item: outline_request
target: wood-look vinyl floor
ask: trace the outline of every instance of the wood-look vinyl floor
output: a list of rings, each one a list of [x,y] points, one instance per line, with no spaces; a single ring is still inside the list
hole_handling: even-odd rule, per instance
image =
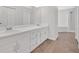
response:
[[[78,43],[76,39],[75,38],[75,33],[73,32],[59,32],[59,36],[58,36],[57,40],[53,41],[54,40],[50,40],[48,39],[44,42],[38,47],[34,50],[33,49],[32,53],[78,53],[79,51],[78,47]]]

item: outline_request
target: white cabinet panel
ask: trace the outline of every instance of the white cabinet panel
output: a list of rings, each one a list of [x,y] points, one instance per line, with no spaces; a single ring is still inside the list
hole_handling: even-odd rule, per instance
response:
[[[41,43],[45,41],[48,37],[48,27],[44,28],[42,28],[41,31]]]
[[[17,51],[17,52],[21,53],[25,53],[26,51],[26,53],[30,52],[30,36],[29,38],[30,34],[29,36],[30,32],[24,32],[26,33],[22,33],[16,36],[18,37],[16,44],[17,48],[16,47]]]
[[[43,27],[45,28],[36,29],[31,32],[31,51],[37,47],[48,38],[48,27]]]
[[[4,25],[8,25],[12,26],[15,25],[16,21],[15,17],[16,13],[15,11],[17,10],[15,8],[5,7],[0,7],[0,22]]]
[[[35,30],[31,32],[31,50],[35,49],[38,45],[39,47],[40,41],[40,30]]]
[[[37,30],[37,44],[36,44],[38,47],[41,43],[40,44],[41,38],[41,34],[40,30],[41,29]]]
[[[15,53],[16,51],[16,47],[15,49],[16,43],[10,43],[0,46],[0,53]]]
[[[16,41],[15,36],[10,36],[12,37],[8,37],[0,39],[0,54],[1,52],[4,53],[9,53],[16,52]]]
[[[31,9],[27,8],[25,8],[22,6],[12,7],[14,6],[9,7],[11,6],[2,6],[4,7],[0,7],[0,22],[4,24],[5,25],[11,26],[18,25],[25,25],[30,24],[30,21]]]

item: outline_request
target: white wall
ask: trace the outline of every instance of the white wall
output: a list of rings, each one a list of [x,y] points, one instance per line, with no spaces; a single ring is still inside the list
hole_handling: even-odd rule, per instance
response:
[[[4,15],[4,17],[1,16],[2,18],[5,18],[5,19],[2,19],[2,21],[4,20],[6,23],[3,22],[5,24],[7,23],[7,25],[12,25],[12,26],[15,26],[15,25],[24,25],[25,24],[27,25],[27,24],[30,24],[31,21],[31,24],[48,24],[49,25],[49,37],[50,39],[56,38],[57,35],[57,19],[58,19],[58,10],[57,7],[54,6],[49,6],[47,7],[47,6],[36,8],[34,7],[30,9],[29,8],[21,7],[20,6],[19,7],[1,7],[5,9],[1,9],[4,10],[4,13],[1,14],[1,15],[3,14]],[[7,21],[5,21],[5,19],[7,19]],[[4,13],[6,13],[5,15]],[[32,17],[30,18],[30,17]],[[8,13],[7,12],[8,12]],[[30,20],[31,19],[31,20]]]
[[[76,31],[75,35],[76,33],[76,38],[78,41],[79,44],[79,7],[76,7],[75,10],[75,15],[76,13],[75,18],[76,16],[75,23],[75,33]]]
[[[75,8],[70,8],[72,9],[67,9],[59,10],[58,13],[58,31],[61,32],[70,32],[75,31],[75,17],[73,16],[75,16],[74,12],[75,14],[74,9]],[[69,13],[73,12],[72,13],[72,14]]]
[[[1,7],[0,8],[0,22],[5,25],[8,26],[6,25],[10,26],[8,25],[12,26],[19,25],[26,25],[30,24],[30,17],[32,9],[30,8],[25,7],[21,6],[15,6],[17,7],[11,6],[13,7],[8,6],[4,7],[5,6]]]
[[[75,13],[75,38],[77,39],[78,43],[78,49],[79,47],[79,7],[76,7],[74,11]]]
[[[58,11],[57,7],[53,6],[44,6],[42,7],[34,8],[32,13],[31,22],[33,24],[48,24],[49,26],[49,39],[51,39],[55,40],[57,36],[58,32],[57,31],[57,24],[58,20],[57,22],[58,16]]]
[[[57,7],[53,6],[49,6],[47,7],[41,7],[41,16],[42,14],[41,18],[41,22],[42,24],[45,23],[45,24],[48,23],[49,27],[49,39],[51,39],[55,40],[57,37],[58,33],[57,30],[58,32],[57,28],[58,16],[58,11]]]
[[[31,18],[31,22],[30,20],[31,24],[40,24],[41,22],[41,13],[40,8],[33,7],[32,9]]]
[[[51,15],[51,13],[53,14],[52,12],[54,10],[50,11],[50,9],[51,7],[42,7],[40,9],[41,10],[41,24],[49,24],[50,17],[49,16]],[[50,13],[51,12],[51,13]]]

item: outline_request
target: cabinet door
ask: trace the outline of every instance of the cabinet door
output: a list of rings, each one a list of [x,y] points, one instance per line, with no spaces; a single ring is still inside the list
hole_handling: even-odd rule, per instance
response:
[[[44,27],[46,28],[42,28],[41,31],[41,43],[45,41],[47,39],[48,35],[48,27]]]
[[[31,50],[35,49],[36,48],[37,40],[37,31],[32,31],[31,34]]]
[[[39,29],[36,30],[32,31],[31,34],[31,50],[35,49],[36,47],[40,45],[40,38],[41,40],[40,35],[41,34]]]
[[[1,38],[0,41],[0,53],[12,53],[16,52],[16,41],[14,37],[15,36],[11,36],[9,37]]]
[[[16,43],[17,47],[17,52],[22,53],[26,53],[30,52],[30,36],[29,38],[30,34],[29,32],[24,32],[26,33],[22,33],[18,35],[17,44]]]
[[[36,45],[38,46],[42,43],[40,43],[41,39],[41,34],[40,30],[41,29],[37,30],[37,38],[36,36],[37,40],[36,39],[37,43]]]
[[[0,7],[0,21],[3,25],[7,25],[11,26],[15,25],[16,21],[15,17],[16,13],[15,11],[17,10],[14,8],[9,7],[5,6],[7,7]]]
[[[7,43],[9,44],[4,44],[1,46],[0,47],[0,53],[16,53],[16,43]]]

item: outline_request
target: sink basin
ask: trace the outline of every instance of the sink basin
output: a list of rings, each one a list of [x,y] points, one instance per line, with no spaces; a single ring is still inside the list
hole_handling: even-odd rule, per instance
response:
[[[0,27],[0,33],[2,33],[12,30],[12,28],[10,27],[6,28],[4,27]]]

